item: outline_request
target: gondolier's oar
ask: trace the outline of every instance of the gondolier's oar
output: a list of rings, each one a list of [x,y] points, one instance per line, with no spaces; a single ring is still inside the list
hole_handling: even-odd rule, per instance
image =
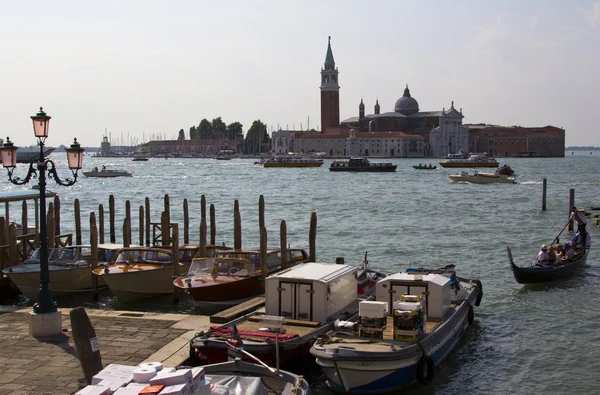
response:
[[[569,219],[558,235],[556,237],[550,245],[553,245],[559,238],[562,233],[566,228],[569,224],[571,220],[571,217],[569,217]]]

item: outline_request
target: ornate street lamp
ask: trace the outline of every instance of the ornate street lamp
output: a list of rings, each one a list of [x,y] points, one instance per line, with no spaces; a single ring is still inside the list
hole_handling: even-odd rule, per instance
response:
[[[40,111],[32,117],[35,137],[39,139],[40,155],[37,161],[29,163],[29,171],[24,178],[13,176],[17,161],[17,147],[7,138],[5,143],[0,150],[3,165],[8,171],[9,180],[14,184],[19,185],[27,184],[33,178],[38,178],[40,197],[39,213],[40,221],[40,289],[37,301],[32,308],[35,314],[54,313],[58,311],[50,291],[49,283],[48,250],[46,214],[46,175],[60,185],[65,186],[72,186],[77,180],[78,170],[82,168],[83,150],[75,138],[70,148],[66,149],[69,169],[70,168],[74,177],[61,180],[58,175],[54,162],[44,158],[44,151],[45,141],[48,136],[50,118],[40,106]]]

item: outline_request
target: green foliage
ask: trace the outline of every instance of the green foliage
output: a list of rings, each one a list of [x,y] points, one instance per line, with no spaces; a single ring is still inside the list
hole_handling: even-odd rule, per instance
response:
[[[252,125],[248,131],[244,142],[243,149],[244,154],[253,154],[257,153],[268,152],[270,147],[270,138],[268,134],[266,124],[264,124],[259,120],[255,120]]]
[[[180,129],[178,136],[178,140],[185,140],[185,133],[183,129]]]

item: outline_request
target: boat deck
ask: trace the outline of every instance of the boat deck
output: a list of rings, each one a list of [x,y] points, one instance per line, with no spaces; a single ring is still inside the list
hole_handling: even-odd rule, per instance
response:
[[[282,328],[285,334],[295,334],[301,337],[306,335],[312,332],[316,328],[322,325],[318,322],[306,321],[293,320],[289,319],[284,321]],[[259,322],[260,315],[251,316],[250,319],[239,324],[237,327],[240,330],[247,330],[256,331],[269,325]]]

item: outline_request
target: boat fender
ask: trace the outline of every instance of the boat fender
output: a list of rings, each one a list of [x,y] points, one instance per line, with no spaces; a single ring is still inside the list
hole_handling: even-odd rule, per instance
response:
[[[475,306],[479,307],[482,299],[483,294],[482,287],[480,280],[474,280],[475,283],[477,287],[480,291],[475,303]]]
[[[469,305],[468,316],[467,315],[468,320],[468,324],[471,325],[474,323],[474,313],[473,306]]]
[[[419,383],[423,385],[429,385],[433,380],[435,373],[435,364],[432,358],[423,352],[422,356],[417,363],[416,376]]]

